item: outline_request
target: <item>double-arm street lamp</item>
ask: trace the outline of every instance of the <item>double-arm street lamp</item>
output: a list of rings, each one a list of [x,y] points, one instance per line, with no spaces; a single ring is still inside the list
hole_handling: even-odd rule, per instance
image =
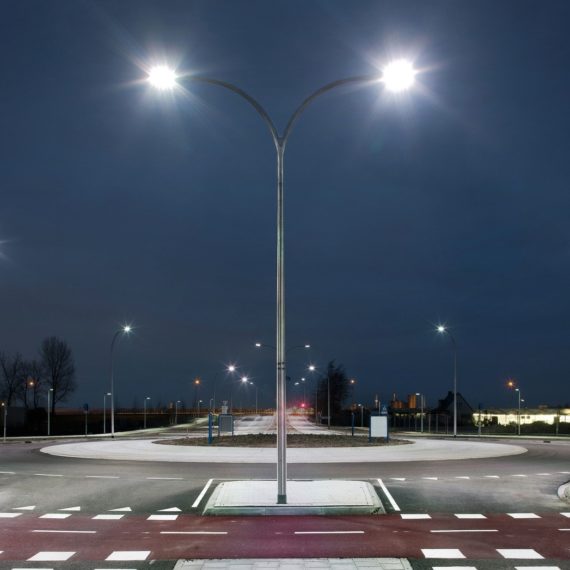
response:
[[[449,330],[445,325],[440,325],[436,328],[438,333],[447,335],[450,339],[453,347],[454,363],[453,390],[453,436],[457,438],[457,349],[456,342]]]
[[[410,87],[414,81],[415,72],[410,62],[399,60],[392,63],[384,69],[382,75],[365,75],[346,78],[329,83],[318,89],[306,98],[295,110],[290,117],[282,133],[278,131],[271,118],[259,102],[240,88],[230,83],[215,79],[197,76],[189,76],[184,78],[191,82],[208,84],[224,88],[238,95],[252,106],[264,122],[270,133],[276,152],[277,182],[277,205],[276,326],[277,444],[277,504],[287,504],[286,489],[287,473],[286,450],[286,356],[285,335],[284,256],[284,159],[285,149],[294,125],[307,107],[318,97],[336,88],[356,84],[366,85],[382,82],[391,91],[402,91]],[[177,77],[174,71],[163,65],[150,70],[149,80],[152,85],[160,89],[173,89],[177,84]]]
[[[114,350],[116,342],[119,336],[123,335],[127,335],[132,331],[132,327],[129,325],[125,325],[116,331],[111,342],[110,357],[110,380],[111,424],[111,437],[114,438],[115,432],[115,400],[114,377]]]

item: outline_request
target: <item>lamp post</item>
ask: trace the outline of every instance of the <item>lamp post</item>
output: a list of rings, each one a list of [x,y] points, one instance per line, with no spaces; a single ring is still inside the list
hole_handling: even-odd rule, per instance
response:
[[[150,397],[145,397],[143,401],[143,429],[146,429],[147,425],[147,401],[151,400],[150,399]]]
[[[420,430],[422,434],[424,430],[424,397],[421,393],[416,393],[416,397],[420,397]]]
[[[457,438],[457,349],[456,342],[449,330],[445,325],[439,325],[437,328],[437,332],[441,334],[446,334],[450,339],[452,343],[454,358],[454,366],[453,389],[453,436]]]
[[[53,393],[53,388],[49,388],[47,392],[47,435],[50,436],[51,434],[51,412]]]
[[[199,378],[195,378],[194,383],[195,390],[194,391],[194,397],[195,403],[194,407],[196,407],[196,402],[198,401],[199,397],[199,390],[201,383],[201,379]]]
[[[125,325],[116,331],[111,342],[110,357],[110,386],[111,418],[111,437],[114,438],[115,434],[115,400],[114,377],[114,348],[117,340],[120,335],[127,335],[131,332],[132,328],[130,325]]]
[[[175,403],[175,415],[174,424],[177,425],[178,421],[178,405],[182,402],[179,400],[178,399]]]
[[[108,392],[104,394],[103,401],[103,433],[106,434],[106,399],[111,396],[111,392]]]
[[[6,443],[7,435],[7,403],[2,401],[1,406],[3,410],[3,442]]]
[[[411,63],[399,59],[387,66],[381,75],[365,75],[346,78],[329,83],[318,89],[301,102],[290,117],[281,135],[267,112],[254,98],[238,87],[225,81],[197,76],[189,76],[189,81],[219,86],[240,96],[253,107],[269,129],[276,152],[277,180],[277,237],[276,274],[277,278],[276,291],[276,357],[277,431],[277,504],[287,504],[286,489],[287,473],[286,450],[286,387],[285,304],[284,287],[285,283],[284,272],[284,154],[289,137],[296,122],[308,106],[318,97],[336,88],[351,85],[383,82],[388,90],[401,91],[408,89],[414,82],[415,72]],[[150,84],[160,89],[173,89],[177,84],[175,72],[163,65],[150,70],[149,77]]]
[[[519,388],[515,388],[515,392],[517,392],[518,396],[518,415],[517,420],[518,430],[518,436],[522,435],[521,434],[521,392]]]
[[[349,382],[351,389],[351,409],[352,411],[355,407],[354,394],[354,390],[356,382],[356,380],[354,379],[350,379]]]
[[[257,384],[253,382],[249,382],[249,385],[253,386],[255,389],[255,411],[256,417],[258,414],[258,388]]]

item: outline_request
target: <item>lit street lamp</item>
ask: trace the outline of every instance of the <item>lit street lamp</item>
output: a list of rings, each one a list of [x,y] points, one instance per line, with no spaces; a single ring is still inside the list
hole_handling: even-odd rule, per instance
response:
[[[178,421],[178,405],[182,402],[179,400],[178,399],[175,403],[175,415],[174,424],[177,425]]]
[[[447,327],[443,325],[439,325],[437,328],[437,332],[441,334],[446,334],[450,339],[452,343],[453,350],[454,356],[454,366],[453,389],[453,436],[457,438],[457,348],[456,343],[454,338],[449,331]]]
[[[213,85],[229,90],[238,95],[250,104],[268,127],[276,151],[277,173],[277,221],[276,290],[277,294],[276,311],[276,352],[277,436],[277,504],[286,504],[287,463],[286,458],[286,366],[284,272],[284,159],[285,149],[294,125],[305,110],[316,98],[338,87],[359,84],[364,85],[382,83],[388,90],[396,92],[408,89],[414,82],[415,72],[411,63],[400,59],[386,66],[381,75],[370,75],[350,77],[329,83],[318,89],[301,102],[290,117],[281,135],[267,112],[254,98],[238,87],[225,81],[197,76],[188,76],[188,81]],[[152,86],[162,90],[173,89],[177,84],[176,72],[164,66],[151,69],[148,79]]]
[[[50,436],[51,434],[51,411],[53,395],[53,388],[49,388],[47,392],[47,435]]]
[[[115,431],[115,401],[114,378],[114,349],[117,338],[121,335],[128,335],[132,331],[132,327],[129,325],[124,325],[123,327],[116,331],[113,337],[111,345],[110,354],[110,372],[111,416],[111,435],[114,439]]]
[[[420,398],[420,430],[422,434],[424,430],[424,397],[421,393],[416,393],[415,395]],[[416,402],[416,406],[417,408],[417,404]]]
[[[103,401],[103,433],[106,434],[106,399],[111,396],[111,392],[107,392],[104,396]]]
[[[147,425],[147,401],[148,401],[152,398],[148,397],[145,397],[143,401],[143,429],[146,429]]]

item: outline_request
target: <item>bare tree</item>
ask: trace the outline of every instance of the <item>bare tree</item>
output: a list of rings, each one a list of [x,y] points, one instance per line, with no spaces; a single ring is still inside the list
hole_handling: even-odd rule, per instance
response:
[[[69,395],[73,393],[76,388],[75,375],[75,368],[72,353],[70,348],[65,341],[61,340],[54,336],[44,339],[40,349],[41,364],[45,371],[45,380],[47,389],[52,389],[51,412],[55,413],[55,404],[66,400]]]
[[[8,407],[12,405],[18,398],[22,398],[24,386],[23,369],[23,360],[21,354],[17,352],[13,357],[4,353],[0,353],[0,368],[1,374],[0,383],[0,394]]]

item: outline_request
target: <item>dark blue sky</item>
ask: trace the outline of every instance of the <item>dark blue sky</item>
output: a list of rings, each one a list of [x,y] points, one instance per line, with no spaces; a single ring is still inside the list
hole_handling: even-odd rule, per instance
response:
[[[260,100],[281,129],[299,101],[323,84],[347,76],[372,73],[393,57],[410,57],[420,71],[417,87],[404,97],[387,96],[380,86],[338,91],[319,99],[300,120],[289,142],[285,159],[287,344],[313,343],[312,361],[321,366],[334,357],[357,379],[356,400],[369,403],[377,392],[383,399],[421,391],[432,405],[452,387],[452,346],[432,331],[438,320],[449,324],[459,347],[459,389],[475,407],[515,403],[503,383],[509,375],[518,380],[528,405],[569,402],[570,350],[570,201],[569,182],[570,4],[565,1],[392,2],[282,1],[16,1],[0,5],[1,204],[0,225],[1,349],[34,357],[43,337],[54,334],[67,340],[75,353],[79,387],[70,404],[88,402],[98,408],[108,387],[109,344],[119,324],[132,321],[137,332],[117,347],[117,398],[126,406],[148,395],[155,401],[192,400],[192,378],[201,375],[205,400],[217,385],[218,398],[228,393],[221,386],[224,365],[234,361],[259,384],[260,400],[273,402],[275,376],[271,353],[252,349],[255,339],[275,344],[275,153],[266,128],[246,102],[220,88],[189,83],[186,94],[160,95],[144,85],[145,68],[170,61],[180,72],[195,73],[235,83]],[[296,379],[309,360],[301,353],[291,353],[289,374]]]

